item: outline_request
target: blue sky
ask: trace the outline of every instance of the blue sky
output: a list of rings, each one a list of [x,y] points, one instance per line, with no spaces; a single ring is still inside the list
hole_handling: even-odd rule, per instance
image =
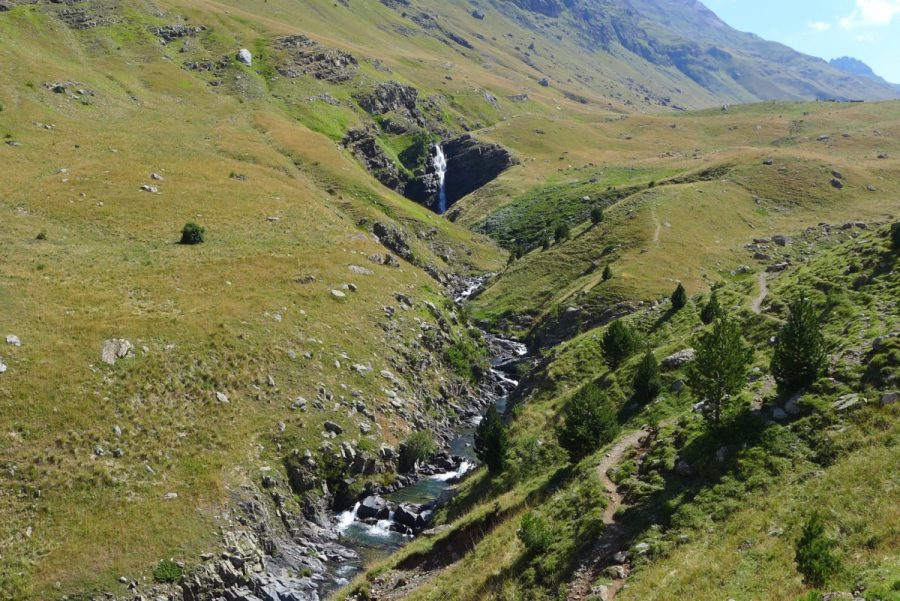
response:
[[[878,74],[892,82],[900,83],[900,0],[704,0],[705,4],[734,28],[755,33],[766,39],[781,42],[799,51],[827,59],[847,55],[864,61]]]

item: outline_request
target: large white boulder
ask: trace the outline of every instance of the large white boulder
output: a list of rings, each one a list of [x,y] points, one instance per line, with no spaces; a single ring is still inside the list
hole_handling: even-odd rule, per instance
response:
[[[236,59],[240,62],[248,66],[252,66],[252,56],[251,52],[247,49],[240,49],[236,55]]]

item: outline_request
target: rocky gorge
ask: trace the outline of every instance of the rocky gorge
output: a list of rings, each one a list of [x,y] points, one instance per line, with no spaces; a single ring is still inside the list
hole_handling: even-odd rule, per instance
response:
[[[221,545],[218,552],[201,554],[197,565],[180,564],[185,573],[176,583],[148,585],[137,581],[127,582],[131,594],[120,601],[319,601],[347,583],[371,561],[397,550],[432,526],[434,510],[452,497],[455,486],[478,466],[474,450],[474,430],[487,406],[494,403],[504,413],[507,398],[519,383],[512,378],[528,352],[521,343],[480,332],[490,353],[490,365],[474,388],[447,399],[457,417],[450,428],[437,428],[433,431],[440,448],[422,459],[412,459],[404,443],[396,449],[384,443],[373,457],[346,441],[337,446],[325,441],[317,452],[290,452],[284,459],[285,478],[273,470],[266,470],[234,491],[228,507],[221,514]],[[468,279],[450,277],[445,293],[459,305],[483,287],[488,277]],[[326,420],[324,426],[326,438],[343,434],[342,426]],[[379,473],[391,473],[391,484],[376,484],[366,477]],[[323,389],[316,404],[331,396]],[[357,480],[366,480],[362,488],[354,485]],[[370,413],[361,403],[359,411]]]

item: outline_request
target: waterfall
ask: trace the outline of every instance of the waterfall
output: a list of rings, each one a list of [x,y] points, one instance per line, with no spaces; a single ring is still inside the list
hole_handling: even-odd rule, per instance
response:
[[[447,210],[445,182],[447,169],[447,161],[442,148],[440,144],[435,144],[435,155],[433,161],[433,166],[438,177],[439,189],[438,213],[443,214]]]
[[[348,529],[355,521],[356,515],[361,503],[357,502],[353,508],[338,515],[336,526],[338,531],[342,533]]]

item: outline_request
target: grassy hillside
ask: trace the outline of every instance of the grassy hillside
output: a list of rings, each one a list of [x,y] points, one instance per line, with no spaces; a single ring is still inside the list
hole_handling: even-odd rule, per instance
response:
[[[441,286],[421,269],[428,264],[462,272],[497,268],[500,253],[485,240],[384,189],[327,137],[295,119],[290,105],[273,96],[257,70],[233,66],[228,73],[235,88],[222,92],[176,64],[177,49],[163,48],[145,27],[168,20],[151,18],[145,5],[126,5],[116,26],[75,33],[38,9],[24,6],[2,16],[3,60],[9,66],[0,86],[0,131],[5,175],[1,184],[0,332],[17,335],[23,345],[0,350],[7,371],[0,377],[0,409],[3,425],[0,588],[2,598],[44,598],[96,587],[108,590],[119,576],[139,577],[165,556],[191,560],[219,544],[216,530],[241,485],[257,481],[260,467],[280,465],[282,454],[275,442],[282,422],[292,445],[318,447],[324,419],[347,423],[346,411],[329,406],[305,415],[290,408],[296,397],[315,399],[320,388],[349,396],[351,388],[378,405],[386,402],[377,377],[357,375],[353,364],[395,370],[396,357],[415,342],[416,331],[402,330],[401,342],[389,339],[382,327],[385,306],[397,304],[395,293],[439,302]],[[418,265],[376,266],[367,257],[386,253],[368,229],[378,220],[407,229]],[[260,36],[267,29],[207,6],[201,20],[211,28],[202,42],[225,53],[235,37]],[[133,356],[109,366],[100,361],[104,341],[120,337],[134,344]],[[378,439],[396,443],[411,426],[386,411],[378,417]],[[192,248],[176,244],[187,220],[206,227],[206,243]],[[339,300],[330,293],[349,284],[359,287]],[[44,84],[71,81],[57,94]],[[420,240],[415,233],[436,230],[432,241]],[[216,392],[228,395],[228,405],[217,401]],[[436,255],[454,255],[452,266]],[[434,319],[422,306],[422,319]]]
[[[691,408],[696,399],[689,389],[673,385],[684,378],[684,368],[663,370],[661,396],[644,407],[631,400],[631,379],[638,355],[616,370],[606,367],[598,342],[606,328],[592,329],[544,353],[529,395],[514,410],[508,468],[502,476],[491,478],[484,472],[466,483],[446,512],[449,528],[430,539],[418,541],[355,585],[377,598],[541,599],[580,598],[663,599],[675,594],[698,599],[742,598],[815,599],[794,565],[795,545],[804,522],[815,509],[824,515],[842,567],[820,591],[865,591],[866,599],[896,599],[900,568],[895,561],[898,522],[895,471],[890,467],[898,461],[896,405],[880,399],[897,384],[896,253],[889,248],[886,227],[872,233],[834,229],[826,239],[818,231],[808,239],[817,243],[808,263],[773,277],[759,315],[746,306],[757,293],[750,277],[728,278],[717,291],[723,308],[737,320],[755,352],[749,379],[722,431],[711,431]],[[822,313],[829,358],[825,375],[796,401],[798,407],[788,414],[769,374],[770,339],[786,314],[786,303],[807,294]],[[553,435],[562,404],[582,386],[599,386],[618,409],[623,433],[577,464],[568,464]],[[641,309],[627,318],[659,360],[690,345],[702,325],[697,315],[706,300],[699,296],[674,315],[668,304]],[[608,474],[625,503],[605,527],[599,515],[610,496],[599,485]],[[522,533],[527,520],[543,522],[546,541],[537,549]],[[466,555],[444,559],[446,541],[468,540]],[[835,401],[855,394],[867,401],[845,410]],[[623,565],[627,578],[607,574],[605,567]],[[626,559],[612,559],[613,552],[624,551]]]

